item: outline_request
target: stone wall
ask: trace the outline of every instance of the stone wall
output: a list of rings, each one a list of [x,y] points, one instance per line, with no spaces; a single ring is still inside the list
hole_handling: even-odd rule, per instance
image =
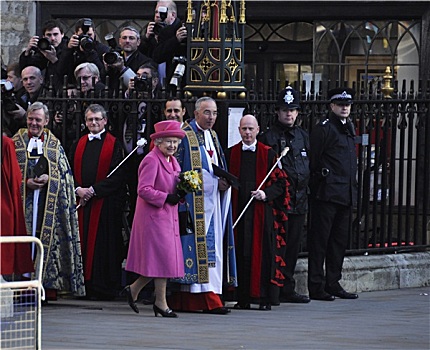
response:
[[[425,252],[405,253],[378,255],[348,256],[344,259],[341,284],[347,291],[354,292],[359,292],[385,290],[404,288],[430,286],[430,251]],[[295,275],[297,291],[304,294],[308,294],[307,287],[307,278],[308,260],[303,258],[298,260]]]
[[[1,0],[1,53],[2,63],[6,65],[14,62],[18,62],[20,54],[26,47],[31,36],[35,35],[36,25],[36,5],[35,1],[19,1]]]

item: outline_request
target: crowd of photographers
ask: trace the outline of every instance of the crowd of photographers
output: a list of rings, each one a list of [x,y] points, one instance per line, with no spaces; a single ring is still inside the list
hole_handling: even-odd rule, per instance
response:
[[[131,97],[154,98],[160,97],[159,93],[163,88],[169,93],[174,95],[184,73],[185,64],[187,30],[178,17],[176,4],[172,1],[157,1],[153,20],[140,32],[132,26],[124,26],[115,33],[109,33],[104,37],[106,45],[96,38],[94,22],[89,18],[82,18],[76,22],[73,34],[68,39],[60,20],[49,20],[42,25],[42,35],[36,35],[31,37],[25,49],[15,62],[2,69],[1,91],[2,101],[2,132],[11,137],[20,128],[25,126],[25,116],[28,106],[37,100],[39,95],[47,88],[53,96],[62,97],[67,90],[67,96],[99,96],[107,91],[111,97],[133,98]],[[63,121],[61,113],[56,112],[53,125],[59,129]]]

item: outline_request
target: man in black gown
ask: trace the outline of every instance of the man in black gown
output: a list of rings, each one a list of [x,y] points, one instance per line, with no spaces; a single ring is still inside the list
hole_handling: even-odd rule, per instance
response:
[[[81,240],[85,282],[88,297],[99,299],[111,299],[117,295],[121,285],[121,266],[125,253],[122,234],[122,223],[123,201],[125,197],[125,170],[122,165],[109,177],[110,172],[123,160],[123,149],[119,140],[106,131],[107,117],[106,112],[102,106],[92,103],[85,112],[85,122],[90,133],[81,137],[77,143],[72,146],[70,161],[75,179],[76,194],[79,199],[80,208],[78,209],[79,225]]]
[[[276,161],[276,154],[270,147],[256,141],[259,128],[256,118],[251,115],[241,117],[239,131],[243,140],[228,150],[229,166],[230,172],[239,178],[240,188],[232,192],[233,212],[233,219],[237,220],[250,198],[254,196],[253,201],[236,225],[235,236],[238,273],[237,303],[235,308],[249,309],[251,303],[259,303],[261,310],[271,310],[270,297],[272,285],[282,286],[285,278],[282,271],[285,264],[283,259],[285,247],[288,196],[286,175],[279,167],[275,167],[273,171],[261,187],[257,189],[271,169]]]

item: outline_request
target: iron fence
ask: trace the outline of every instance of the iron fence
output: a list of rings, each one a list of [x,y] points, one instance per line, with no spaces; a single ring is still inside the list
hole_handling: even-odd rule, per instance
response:
[[[360,142],[357,146],[359,199],[351,222],[350,239],[347,254],[384,253],[396,251],[418,251],[426,249],[430,246],[430,124],[429,116],[430,104],[430,82],[424,87],[421,82],[416,90],[413,81],[407,90],[405,81],[398,90],[398,82],[394,82],[394,86],[387,95],[380,86],[374,91],[367,91],[361,86],[351,110],[351,117],[355,125]],[[108,90],[101,96],[90,95],[84,96],[78,92],[78,96],[67,97],[56,97],[48,90],[39,100],[48,105],[52,116],[59,112],[64,116],[62,125],[55,125],[51,117],[50,125],[67,149],[84,132],[83,114],[86,107],[91,103],[100,103],[108,111],[110,131],[124,142],[127,133],[123,125],[131,125],[130,137],[135,141],[140,133],[147,139],[153,131],[153,124],[162,120],[162,109],[167,96],[160,99],[146,100],[139,99],[134,95],[129,99],[110,97]],[[275,119],[275,107],[278,82],[265,91],[252,89],[247,93],[248,99],[242,99],[231,94],[229,99],[216,99],[220,116],[215,126],[224,148],[227,144],[228,110],[231,106],[244,106],[245,112],[255,115],[259,121],[261,131],[268,130]],[[328,115],[329,104],[325,97],[330,85],[329,82],[317,92],[312,88],[308,94],[302,94],[301,110],[297,122],[305,129],[312,133],[313,126]],[[185,100],[189,118],[193,115],[195,97]],[[138,168],[139,157],[131,157],[131,171]],[[302,255],[306,255],[306,246],[304,241]]]

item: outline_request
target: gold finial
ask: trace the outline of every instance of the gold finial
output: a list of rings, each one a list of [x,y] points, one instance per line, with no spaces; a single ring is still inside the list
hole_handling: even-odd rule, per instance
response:
[[[204,6],[205,4],[206,8],[206,14],[205,21],[206,21],[210,23],[211,13],[211,6],[213,5],[211,5],[209,0],[205,0]]]
[[[226,6],[227,8],[226,1],[227,0],[221,0],[221,7],[220,20],[219,18],[220,23],[227,23]]]
[[[187,23],[193,23],[192,8],[192,0],[188,0],[187,11]]]
[[[245,18],[245,0],[241,0],[240,3],[240,17],[239,22],[240,24],[244,24],[246,23]]]
[[[231,3],[231,0],[229,0],[227,3],[227,8],[231,9],[230,10],[231,15],[229,19],[229,21],[233,23],[236,22],[236,17],[235,17],[236,15],[234,9],[234,8]]]
[[[385,71],[385,75],[383,77],[384,81],[384,85],[382,89],[381,90],[384,96],[384,98],[389,99],[393,98],[392,97],[391,95],[394,90],[395,89],[391,87],[391,80],[393,77],[391,74],[391,70],[390,66],[387,66]]]

